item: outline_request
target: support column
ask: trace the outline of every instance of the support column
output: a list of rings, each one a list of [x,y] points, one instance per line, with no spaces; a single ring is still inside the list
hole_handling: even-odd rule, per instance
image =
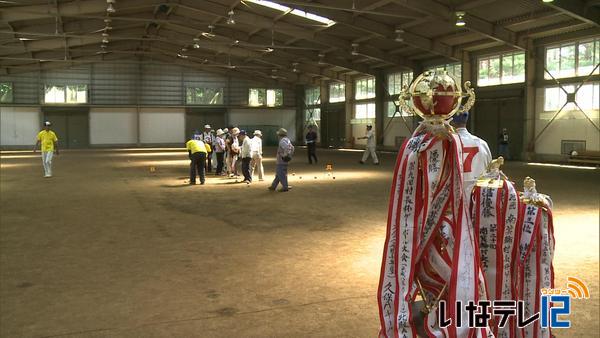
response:
[[[301,141],[304,134],[304,124],[305,118],[304,114],[305,100],[305,87],[302,85],[296,85],[295,87],[296,111],[295,121],[296,127],[296,143]]]
[[[376,93],[375,102],[375,121],[376,141],[378,146],[382,146],[384,142],[384,137],[383,133],[384,131],[385,109],[385,104],[387,96],[387,92],[385,89],[387,85],[386,82],[386,77],[383,71],[378,71],[375,76],[375,95]]]
[[[354,147],[355,143],[351,121],[353,117],[354,111],[354,93],[355,91],[353,78],[349,76],[346,76],[345,81],[345,92],[346,96],[345,105],[345,114],[346,142],[346,146],[350,147]]]
[[[525,92],[523,125],[524,123],[523,148],[522,159],[528,161],[532,160],[535,156],[535,111],[536,89],[535,85],[537,74],[540,74],[539,69],[535,69],[537,64],[544,65],[543,52],[538,50],[534,47],[533,41],[530,38],[527,42],[527,49],[525,53]]]

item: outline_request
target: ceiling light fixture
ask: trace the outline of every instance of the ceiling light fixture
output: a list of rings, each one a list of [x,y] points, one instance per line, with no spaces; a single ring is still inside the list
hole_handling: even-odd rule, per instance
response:
[[[321,53],[319,53],[318,56],[319,57],[318,64],[322,65],[325,64],[326,64],[324,60],[325,54]]]
[[[404,42],[404,40],[403,35],[405,31],[404,30],[400,28],[396,28],[395,32],[396,34],[395,42]]]
[[[105,36],[102,40],[103,45],[104,44],[108,44],[109,42],[108,38],[106,37]]]
[[[298,62],[294,62],[293,64],[292,62],[292,72],[296,73],[300,72],[297,67],[299,64]]]
[[[199,43],[198,43],[200,39],[198,38],[194,38],[193,41],[194,41],[193,48],[195,49],[199,49],[200,47]]]
[[[266,53],[270,53],[274,51],[274,49],[270,47],[268,47],[264,50]]]
[[[216,36],[213,33],[214,26],[213,25],[209,25],[208,28],[209,28],[209,32],[202,32],[201,34],[205,37],[209,38],[213,38]]]
[[[236,23],[233,17],[235,13],[233,12],[235,11],[231,10],[226,14],[228,14],[228,18],[226,22],[229,25],[234,25]]]
[[[186,59],[188,58],[188,56],[181,53],[178,53],[177,55],[179,58]]]
[[[550,3],[554,1],[555,0],[542,0],[543,3]]]
[[[464,17],[466,13],[462,11],[458,11],[456,12],[455,13],[456,17],[456,21],[455,25],[459,27],[465,26],[465,24]]]
[[[115,2],[116,4],[116,0],[107,0],[108,6],[106,11],[111,14],[116,12],[116,9],[114,7]]]
[[[352,48],[351,55],[357,56],[359,55],[358,48],[359,48],[359,44],[357,43],[352,43]]]

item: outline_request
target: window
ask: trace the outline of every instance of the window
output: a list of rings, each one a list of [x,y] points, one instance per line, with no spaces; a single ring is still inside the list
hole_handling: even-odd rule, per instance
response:
[[[393,73],[388,75],[388,89],[389,95],[398,95],[401,91],[404,86],[409,86],[412,81],[413,77],[413,72],[399,72],[397,73]]]
[[[517,52],[480,58],[478,64],[478,87],[523,82],[525,81],[525,54],[522,52]]]
[[[389,101],[386,103],[387,107],[387,116],[391,118],[391,117],[408,116],[413,116],[412,112],[404,110],[403,111],[401,107],[398,108],[400,112],[401,113],[396,113],[396,106],[394,102],[393,101]]]
[[[293,15],[299,16],[325,25],[328,27],[333,25],[337,22],[322,16],[307,12],[303,10],[297,9],[293,9],[287,6],[274,2],[266,0],[245,0],[248,2],[257,4],[277,10],[278,10],[286,14],[289,13]]]
[[[345,101],[345,83],[338,82],[334,82],[329,84],[329,101],[330,103],[343,102]]]
[[[266,102],[267,106],[271,107],[278,106],[283,106],[283,90],[281,89],[268,89],[266,92],[266,98],[267,98]]]
[[[12,83],[5,82],[1,82],[3,83],[0,83],[0,103],[12,103],[13,101],[13,87]]]
[[[308,122],[316,121],[320,121],[321,120],[320,113],[320,108],[316,107],[312,108],[305,109],[304,114],[305,112],[305,120]]]
[[[45,90],[44,103],[57,103],[78,104],[87,103],[87,85],[46,85]]]
[[[266,101],[266,89],[262,88],[250,88],[249,91],[249,105],[252,106],[261,106],[265,105]]]
[[[375,97],[375,77],[367,77],[360,79],[356,80],[356,86],[355,99],[357,100],[373,98]]]
[[[305,89],[305,104],[306,106],[319,105],[321,101],[320,98],[320,87],[316,86],[318,87],[309,87]]]
[[[575,100],[576,104],[572,102],[567,103],[567,94],[564,92],[573,93],[578,85],[563,85],[564,90],[557,86],[549,87],[544,88],[544,109],[541,118],[546,119],[550,119],[559,110],[565,105],[561,113],[568,112],[579,111],[578,105],[589,118],[598,118],[600,107],[600,82],[586,83],[578,90],[575,96]]]
[[[448,64],[436,66],[429,69],[429,71],[433,71],[433,72],[442,70],[446,70],[448,74],[452,76],[458,81],[458,83],[462,89],[462,68],[461,63],[455,63],[451,64]]]
[[[588,76],[594,69],[594,74],[600,74],[599,68],[593,69],[600,61],[600,39],[589,40],[576,42],[549,47],[546,50],[545,66],[547,71],[544,75],[545,79],[581,76]]]
[[[283,105],[283,90],[281,89],[249,88],[249,100],[248,102],[250,106],[266,106],[270,107],[281,106]]]
[[[365,103],[361,104],[356,104],[355,107],[355,118],[358,119],[371,119],[375,118],[375,103]]]
[[[393,96],[399,94],[404,86],[409,86],[413,79],[413,72],[396,72],[388,75],[388,88],[389,94]],[[395,104],[390,100],[386,102],[387,108],[387,116],[390,117],[399,116],[399,114],[395,114],[396,110]],[[407,116],[413,115],[411,113],[402,111],[402,115]]]
[[[223,88],[204,88],[188,87],[186,90],[186,104],[211,105],[219,105],[223,104]]]

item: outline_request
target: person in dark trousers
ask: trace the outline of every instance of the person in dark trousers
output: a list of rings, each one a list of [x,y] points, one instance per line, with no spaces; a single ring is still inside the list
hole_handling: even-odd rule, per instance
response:
[[[210,145],[207,148],[208,151],[206,156],[207,164],[206,169],[209,174],[212,170],[212,162],[211,164],[212,156],[212,149],[209,147],[212,147],[215,140],[214,139],[214,134],[212,133],[211,126],[208,124],[204,126],[204,131],[202,134],[202,141],[203,141],[205,145]]]
[[[195,136],[186,143],[186,148],[188,152],[190,160],[190,178],[189,185],[196,185],[196,175],[198,174],[200,180],[200,184],[203,185],[205,184],[205,167],[206,161],[207,151],[206,147],[204,143],[201,139],[201,135],[193,135]]]
[[[283,128],[280,128],[277,133],[279,140],[279,144],[276,157],[276,175],[271,185],[268,189],[272,191],[275,191],[280,182],[283,187],[278,191],[283,192],[287,192],[292,187],[288,185],[287,172],[288,174],[288,165],[292,158],[294,151],[294,147],[291,142],[287,135],[287,130]]]
[[[224,138],[225,134],[224,130],[218,129],[216,133],[214,152],[216,153],[217,162],[216,175],[219,176],[224,175],[223,171],[224,165],[224,159],[225,151],[226,147]]]
[[[498,142],[498,152],[499,156],[501,156],[506,160],[510,160],[509,141],[509,136],[508,132],[506,128],[503,128],[502,131],[499,136]]]
[[[314,162],[318,164],[318,160],[316,154],[316,148],[317,134],[314,130],[314,125],[313,127],[312,125],[308,127],[308,132],[306,135],[306,141],[308,157],[309,164],[312,164],[312,160],[314,157]]]
[[[252,180],[250,165],[252,159],[251,150],[251,139],[247,135],[245,130],[241,130],[239,134],[239,142],[241,145],[241,150],[240,154],[242,161],[242,171],[244,178],[243,184],[244,183],[250,184]]]

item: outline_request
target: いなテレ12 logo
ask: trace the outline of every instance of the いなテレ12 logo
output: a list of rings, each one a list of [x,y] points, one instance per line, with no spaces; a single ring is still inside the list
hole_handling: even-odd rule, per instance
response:
[[[566,288],[558,289],[545,288],[541,290],[541,296],[540,323],[542,328],[571,328],[571,321],[567,318],[559,316],[567,316],[571,314],[571,299],[590,299],[590,294],[589,289],[585,283],[580,279],[576,277],[568,276],[567,281]]]

